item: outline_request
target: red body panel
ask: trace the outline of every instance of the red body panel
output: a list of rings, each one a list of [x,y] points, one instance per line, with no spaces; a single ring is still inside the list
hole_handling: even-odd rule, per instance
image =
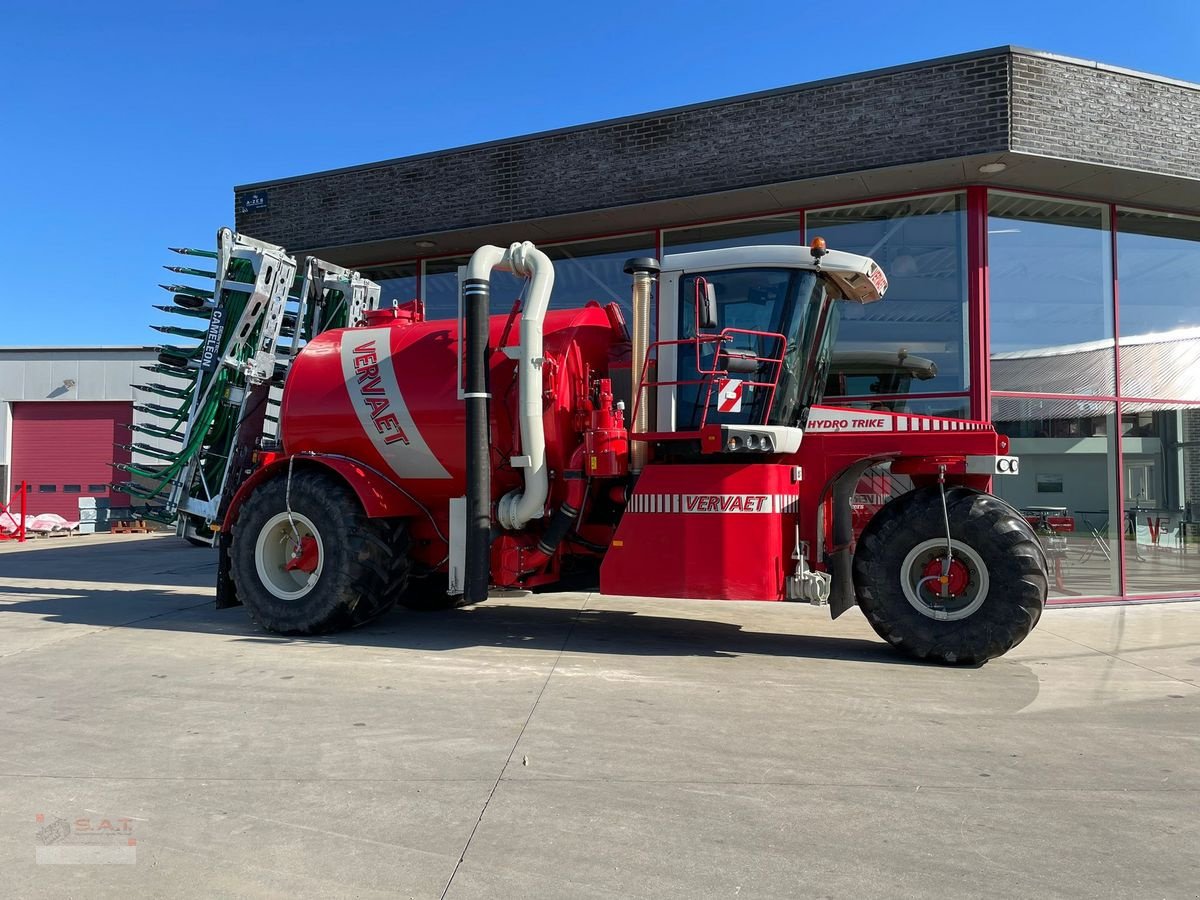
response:
[[[601,590],[607,594],[618,594],[741,600],[782,600],[785,577],[790,568],[790,555],[797,510],[798,485],[793,481],[793,467],[747,460],[741,463],[649,465],[642,473],[601,567]]]
[[[279,421],[285,454],[315,454],[361,462],[364,469],[412,495],[433,516],[442,535],[448,534],[448,500],[465,494],[465,406],[458,397],[457,371],[460,346],[455,320],[415,322],[404,319],[381,322],[366,327],[325,332],[312,340],[295,360],[285,387]],[[550,312],[545,316],[543,374],[547,463],[552,472],[560,474],[583,439],[574,417],[581,398],[587,395],[590,376],[605,376],[612,346],[619,338],[605,308],[592,303],[580,308]],[[519,328],[509,316],[492,316],[490,324],[490,374],[493,460],[492,487],[493,501],[522,483],[521,470],[510,465],[510,458],[520,455],[519,427],[514,416],[518,399],[516,364],[505,351],[515,349]],[[445,558],[445,543],[440,540],[417,541],[413,554],[432,565]],[[369,515],[396,516],[394,503],[365,504]],[[550,507],[556,506],[565,490],[560,479],[551,477]],[[355,485],[360,497],[374,489]],[[413,527],[422,529],[423,511]]]
[[[297,458],[293,464],[296,469],[317,467],[327,469],[338,476],[353,489],[368,517],[396,518],[423,516],[424,512],[419,504],[400,490],[389,477],[354,460],[317,454],[306,454]],[[277,475],[286,476],[289,466],[289,458],[280,457],[258,469],[238,488],[225,515],[226,526],[236,521],[242,503],[261,483]]]

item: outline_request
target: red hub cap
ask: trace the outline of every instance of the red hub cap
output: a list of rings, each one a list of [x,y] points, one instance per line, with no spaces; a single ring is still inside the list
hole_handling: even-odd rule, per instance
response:
[[[968,568],[956,558],[952,558],[947,575],[948,582],[945,586],[951,596],[958,596],[966,590],[970,582],[970,574]],[[938,596],[944,595],[941,584],[937,581],[942,575],[943,557],[938,557],[931,560],[926,564],[922,573],[922,577],[936,579],[925,583],[926,589]]]
[[[318,545],[314,537],[309,534],[301,538],[300,544],[293,556],[284,566],[285,571],[299,571],[311,574],[316,570],[319,559]]]

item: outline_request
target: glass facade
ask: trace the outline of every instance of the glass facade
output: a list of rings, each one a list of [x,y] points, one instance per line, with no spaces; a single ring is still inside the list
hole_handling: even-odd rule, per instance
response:
[[[562,308],[581,305],[591,300],[604,304],[615,302],[621,306],[627,322],[632,320],[630,277],[624,273],[624,265],[632,257],[655,257],[656,235],[652,232],[605,239],[549,246],[542,248],[555,263],[555,285],[551,308]]]
[[[654,233],[649,232],[595,240],[538,246],[554,263],[555,280],[550,309],[570,308],[594,301],[604,304],[616,301],[623,309],[627,322],[631,319],[629,276],[624,274],[624,264],[630,257],[656,257]],[[453,318],[457,312],[457,270],[468,263],[469,256],[460,256],[424,261],[423,292],[428,318]],[[496,315],[506,313],[520,294],[524,281],[508,273],[496,272],[492,279],[491,312]]]
[[[989,197],[988,237],[991,361],[992,390],[1027,391],[1111,396],[1114,390],[1113,315],[1111,251],[1108,208],[1095,204],[1079,204],[994,192]]]
[[[964,416],[968,410],[969,352],[965,193],[959,192],[880,203],[870,203],[807,212],[806,234],[824,237],[829,247],[870,256],[883,268],[889,279],[889,291],[881,304],[844,304],[827,394],[835,404],[952,416]]]
[[[1199,438],[1200,388],[1194,375],[1200,362],[1200,311],[1186,273],[1200,260],[1200,221],[1184,217],[1002,192],[989,193],[988,237],[991,373],[994,424],[1012,438],[1013,452],[1022,457],[1022,475],[1014,479],[997,479],[996,490],[1036,520],[1053,565],[1056,597],[1165,595],[1196,590],[1200,583],[1200,507],[1193,501],[1200,486],[1200,459],[1191,434]]]
[[[1135,411],[1144,405],[1125,403],[1121,431],[1124,514],[1123,527],[1127,592],[1138,594],[1195,590],[1200,583],[1200,405]]]
[[[1121,436],[1126,590],[1130,595],[1194,591],[1200,584],[1200,409],[1200,346],[1200,298],[1194,284],[1195,266],[1200,265],[1200,219],[1120,208],[1117,213],[1116,262],[1118,292],[1119,366],[1122,419]]]
[[[557,264],[553,307],[615,301],[628,313],[629,281],[622,268],[628,258],[752,244],[800,243],[819,234],[833,248],[870,255],[885,269],[891,286],[884,303],[844,307],[825,391],[829,402],[847,406],[960,417],[970,415],[970,395],[990,398],[990,418],[1021,459],[1021,475],[994,479],[993,491],[1020,509],[1040,535],[1050,561],[1053,600],[1186,595],[1200,590],[1200,359],[1200,310],[1194,273],[1200,266],[1200,218],[973,187],[971,213],[963,190],[542,246]],[[376,267],[365,271],[384,285],[384,302],[423,296],[430,317],[451,317],[457,309],[457,270],[466,256]],[[908,485],[882,467],[865,473],[855,498],[856,516],[863,516]],[[499,275],[493,294],[493,313],[507,312],[520,289],[520,280]]]
[[[1115,403],[1026,397],[998,397],[993,402],[992,419],[997,430],[1011,438],[1011,453],[1020,457],[1020,475],[994,478],[992,491],[1019,509],[1039,534],[1051,568],[1051,598],[1096,597],[1120,593],[1118,546],[1120,517],[1116,482]]]
[[[1121,371],[1121,393],[1125,396],[1200,401],[1200,316],[1200,290],[1196,286],[1196,274],[1200,269],[1200,219],[1122,210],[1118,211],[1117,268],[1119,279],[1119,300]]]
[[[381,267],[371,268],[363,271],[364,276],[381,284],[381,295],[380,304],[381,308],[390,307],[393,302],[404,304],[420,296],[418,273],[418,263],[413,262]]]

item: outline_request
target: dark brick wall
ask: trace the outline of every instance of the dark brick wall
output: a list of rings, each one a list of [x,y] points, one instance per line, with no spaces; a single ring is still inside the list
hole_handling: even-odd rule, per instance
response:
[[[1013,60],[1011,149],[1078,161],[1194,178],[1200,173],[1200,92],[1190,87],[1086,65],[1015,53]]]
[[[266,210],[237,212],[237,229],[297,250],[517,221],[1007,149],[1008,143],[1010,54],[1004,51],[816,84],[469,149],[434,154],[266,186],[270,201]]]

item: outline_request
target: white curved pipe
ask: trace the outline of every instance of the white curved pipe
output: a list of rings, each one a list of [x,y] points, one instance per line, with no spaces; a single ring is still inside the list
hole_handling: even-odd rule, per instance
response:
[[[508,252],[497,246],[485,245],[478,248],[473,254],[468,262],[466,272],[466,279],[481,279],[490,282],[492,268],[502,265]]]
[[[516,275],[530,278],[519,328],[518,384],[519,388],[519,418],[524,468],[524,490],[514,490],[502,497],[498,505],[497,514],[501,527],[517,531],[530,521],[543,518],[548,493],[548,475],[545,458],[545,440],[543,420],[543,324],[554,281],[553,262],[530,242],[511,244],[500,267],[509,269]]]

